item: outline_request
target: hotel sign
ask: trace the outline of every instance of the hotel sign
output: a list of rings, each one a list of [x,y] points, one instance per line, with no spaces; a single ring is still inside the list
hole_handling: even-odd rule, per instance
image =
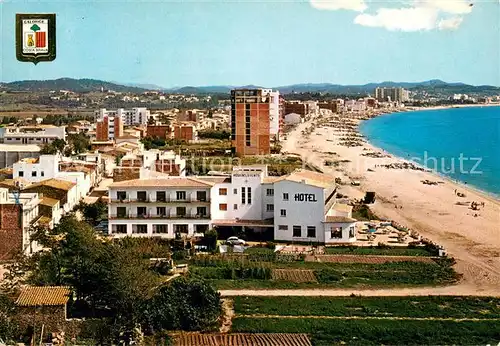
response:
[[[36,65],[39,61],[53,61],[56,57],[56,14],[16,14],[16,56],[19,61],[26,62],[32,62]]]
[[[294,200],[300,202],[317,202],[317,200],[315,194],[297,193],[294,196]]]

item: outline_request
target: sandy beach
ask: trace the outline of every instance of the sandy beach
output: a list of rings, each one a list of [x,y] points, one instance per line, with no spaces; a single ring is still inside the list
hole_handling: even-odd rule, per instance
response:
[[[283,144],[283,151],[300,155],[306,160],[321,168],[325,172],[341,178],[342,184],[338,192],[351,198],[363,198],[365,191],[374,191],[377,196],[376,202],[369,207],[380,217],[390,219],[419,232],[422,236],[430,239],[444,246],[449,255],[457,259],[456,270],[463,275],[462,286],[474,291],[500,291],[500,201],[490,196],[417,167],[401,168],[407,161],[388,154],[366,142],[358,132],[357,126],[364,117],[358,114],[349,114],[339,115],[325,112],[320,116],[309,120],[299,125],[289,133]],[[479,204],[478,210],[472,210],[469,204],[474,201]],[[359,181],[360,186],[352,186],[350,181]],[[458,286],[449,286],[451,294]],[[423,184],[426,179],[434,184]],[[457,192],[464,194],[464,197],[457,196]],[[326,166],[325,161],[332,161]],[[346,146],[355,144],[360,146]]]

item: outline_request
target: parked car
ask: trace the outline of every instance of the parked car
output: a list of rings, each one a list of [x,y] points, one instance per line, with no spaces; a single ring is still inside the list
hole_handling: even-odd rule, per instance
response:
[[[226,243],[232,245],[244,245],[247,243],[244,240],[240,239],[237,237],[236,236],[232,236],[227,239]]]

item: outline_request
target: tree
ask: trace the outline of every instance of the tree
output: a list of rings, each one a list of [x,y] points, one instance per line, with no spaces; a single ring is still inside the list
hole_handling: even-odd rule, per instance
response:
[[[84,153],[90,149],[90,138],[86,135],[83,133],[78,133],[74,134],[70,134],[68,137],[68,142],[70,145],[71,149],[74,154]]]
[[[107,204],[100,200],[96,201],[98,202],[88,204],[82,201],[77,207],[77,210],[81,211],[83,217],[86,222],[95,227],[103,219],[107,217],[108,208]]]
[[[17,333],[16,332],[18,327],[14,320],[14,311],[15,307],[14,302],[6,295],[0,292],[0,340],[7,341],[11,341]]]
[[[222,312],[220,294],[211,286],[205,282],[194,279],[178,278],[159,288],[154,296],[145,305],[143,326],[152,333],[162,330],[172,330],[176,329],[192,331],[193,330],[209,330],[217,325],[218,320]]]

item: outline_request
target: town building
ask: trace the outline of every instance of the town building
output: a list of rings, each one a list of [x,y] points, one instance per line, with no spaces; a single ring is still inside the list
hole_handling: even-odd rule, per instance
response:
[[[400,87],[377,87],[375,90],[375,98],[380,102],[391,102],[391,101],[400,103],[405,102],[409,100],[409,95],[408,91]]]
[[[106,117],[119,117],[122,121],[124,126],[146,125],[150,116],[150,111],[146,108],[139,108],[125,109],[121,108],[114,110],[101,109],[96,112],[96,119],[103,119]]]
[[[280,127],[283,116],[283,108],[278,91],[273,91],[270,89],[236,89],[231,91],[231,136],[233,151],[238,155],[252,155],[269,154],[271,139],[279,137]]]
[[[268,175],[267,166],[235,166],[230,176],[186,177],[180,178],[164,176],[151,179],[138,179],[113,183],[109,189],[110,202],[109,213],[110,224],[109,230],[110,236],[157,236],[172,238],[178,233],[188,238],[197,233],[203,233],[211,227],[241,227],[245,230],[255,230],[271,232],[276,241],[292,241],[329,244],[348,243],[356,240],[355,222],[352,218],[352,207],[335,202],[336,186],[335,179],[327,175],[305,170],[299,170],[283,177],[272,177]]]
[[[202,234],[208,230],[210,225],[210,191],[212,184],[190,177],[167,177],[154,179],[139,179],[112,183],[109,188],[109,234],[114,237],[131,236],[158,236],[168,238],[173,238],[177,235],[183,237],[190,237],[197,233]]]
[[[39,216],[39,209],[40,200],[37,193],[28,193],[24,192],[20,193],[19,190],[9,192],[9,189],[1,187],[0,190],[0,260],[11,260],[17,253],[22,252],[29,254],[38,250],[37,244],[32,242],[29,231],[32,224],[35,224]]]
[[[101,117],[97,119],[96,124],[96,131],[95,138],[97,142],[109,141],[122,136],[123,134],[123,121],[122,117],[115,115],[110,115],[104,112]]]
[[[146,132],[148,137],[155,137],[165,139],[169,137],[172,131],[170,125],[147,125],[147,130]]]
[[[302,116],[304,116],[309,113],[308,112],[308,105],[300,101],[287,101],[284,106],[285,108],[285,114],[288,114],[293,113],[298,114]]]
[[[0,127],[0,143],[11,144],[31,144],[46,145],[51,143],[56,139],[66,140],[66,129],[63,125],[59,127],[51,125],[35,125],[33,126],[18,126]]]
[[[40,155],[40,146],[33,144],[0,144],[0,169],[8,167],[12,167],[13,164],[25,158],[38,158]]]
[[[170,138],[185,141],[187,142],[196,140],[197,136],[196,125],[192,123],[178,123],[173,126],[173,130]]]

